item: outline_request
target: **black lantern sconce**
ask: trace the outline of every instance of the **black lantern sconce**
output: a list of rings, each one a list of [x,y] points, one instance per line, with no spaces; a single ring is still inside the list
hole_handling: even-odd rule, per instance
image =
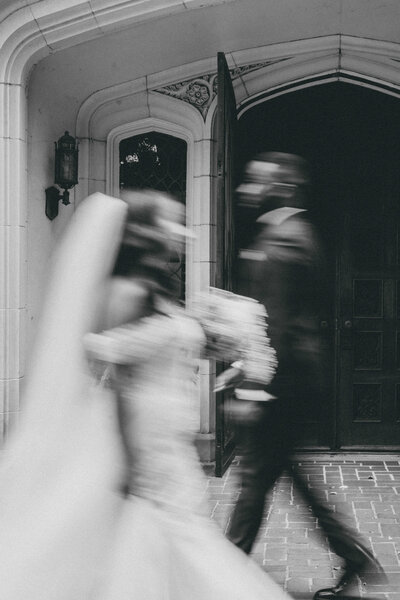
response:
[[[70,204],[69,197],[69,190],[78,183],[78,148],[76,140],[66,130],[65,133],[55,144],[55,175],[54,182],[58,187],[53,186],[46,189],[46,207],[45,212],[47,217],[52,221],[58,214],[58,206],[60,199],[64,205]]]

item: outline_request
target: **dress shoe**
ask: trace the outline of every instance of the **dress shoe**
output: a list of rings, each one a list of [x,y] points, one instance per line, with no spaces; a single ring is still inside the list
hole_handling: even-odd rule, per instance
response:
[[[387,578],[382,567],[369,551],[358,545],[357,549],[364,557],[364,561],[356,568],[348,568],[339,582],[336,586],[319,590],[313,595],[313,600],[361,600],[359,578],[363,584],[379,584],[383,585],[388,582]],[[365,600],[378,600],[373,596],[363,594],[362,598]]]
[[[363,594],[358,590],[347,590],[346,587],[342,588],[341,586],[334,586],[336,587],[322,589],[316,592],[313,597],[313,600],[381,600],[378,597],[370,594]]]
[[[354,589],[354,584],[351,590],[346,590],[346,584],[339,584],[333,587],[321,589],[316,592],[313,597],[313,600],[333,600],[337,599],[344,600],[352,600],[356,599],[359,600],[360,596],[358,590]]]

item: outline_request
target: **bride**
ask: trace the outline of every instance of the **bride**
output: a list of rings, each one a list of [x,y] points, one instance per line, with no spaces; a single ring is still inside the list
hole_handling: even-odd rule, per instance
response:
[[[182,245],[185,229],[180,222],[180,204],[160,194],[128,193],[123,201],[95,193],[81,204],[59,250],[27,383],[21,424],[7,445],[0,466],[0,600],[280,600],[288,597],[256,564],[226,539],[216,525],[208,519],[204,502],[205,483],[193,443],[193,376],[198,358],[207,344],[213,319],[200,314],[204,329],[178,305],[167,271],[168,256]],[[261,352],[258,339],[256,352],[243,347],[243,338],[229,328],[229,319],[218,322],[212,340],[226,338],[231,344],[217,344],[219,353],[225,347],[230,359],[241,359],[242,368]]]

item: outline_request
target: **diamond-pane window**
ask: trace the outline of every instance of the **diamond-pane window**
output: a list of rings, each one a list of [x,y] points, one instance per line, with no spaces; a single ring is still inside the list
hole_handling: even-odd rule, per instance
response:
[[[186,142],[178,138],[157,132],[148,132],[143,134],[126,138],[119,143],[119,156],[120,174],[119,185],[120,189],[128,188],[145,189],[155,189],[169,194],[186,206],[187,150]],[[181,301],[185,299],[185,257],[178,256],[171,260],[169,266],[171,274],[179,288]]]
[[[184,204],[186,200],[186,155],[187,151],[186,142],[178,138],[157,132],[151,132],[125,139],[120,142],[120,188],[146,188],[155,189],[169,193]]]

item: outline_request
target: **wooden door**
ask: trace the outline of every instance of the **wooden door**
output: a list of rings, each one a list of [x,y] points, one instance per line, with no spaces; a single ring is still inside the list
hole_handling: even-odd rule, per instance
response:
[[[397,156],[381,149],[381,155],[363,152],[363,164],[358,166],[354,163],[357,187],[350,184],[345,192],[342,231],[342,241],[339,261],[338,336],[339,351],[338,394],[338,425],[337,432],[338,446],[342,448],[400,448],[400,294],[399,195],[400,191]]]
[[[316,419],[316,411],[310,410],[310,419],[302,425],[306,448],[399,449],[400,445],[400,222],[400,101],[396,98],[361,87],[339,83],[313,87],[273,99],[246,112],[239,120],[240,159],[243,165],[258,151],[275,150],[297,153],[306,158],[311,166],[313,189],[310,212],[322,239],[326,253],[326,301],[320,316],[321,332],[325,348],[327,389],[321,398],[321,411]]]
[[[217,183],[216,204],[217,238],[216,242],[217,250],[215,285],[221,289],[232,290],[234,286],[234,258],[235,254],[233,194],[235,183],[234,178],[235,170],[234,141],[236,125],[236,103],[229,70],[224,53],[219,52],[217,57],[218,65],[218,100],[216,125],[217,147]],[[218,393],[216,399],[216,476],[222,476],[234,455],[234,436],[228,409],[230,400],[226,393]],[[216,369],[220,371],[228,365],[219,364]]]

